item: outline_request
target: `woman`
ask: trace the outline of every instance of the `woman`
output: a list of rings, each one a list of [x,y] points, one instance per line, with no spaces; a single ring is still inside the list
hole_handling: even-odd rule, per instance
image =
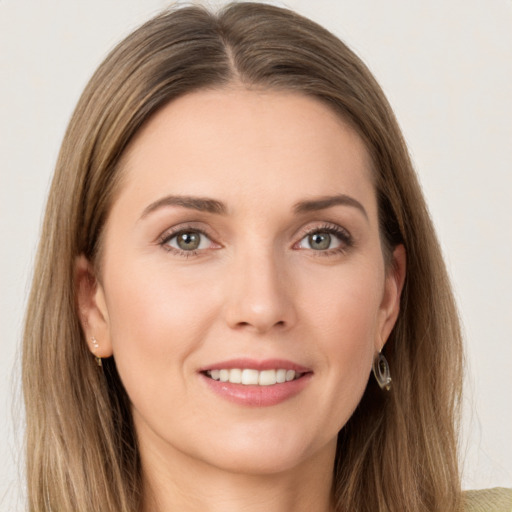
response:
[[[289,11],[256,4],[235,4],[215,16],[199,8],[185,8],[156,17],[123,41],[98,69],[81,98],[65,136],[49,198],[27,317],[24,347],[24,387],[27,415],[28,487],[31,510],[87,511],[234,510],[461,510],[462,504],[456,454],[456,426],[461,380],[461,341],[457,315],[438,244],[397,123],[378,85],[360,60],[330,33]]]

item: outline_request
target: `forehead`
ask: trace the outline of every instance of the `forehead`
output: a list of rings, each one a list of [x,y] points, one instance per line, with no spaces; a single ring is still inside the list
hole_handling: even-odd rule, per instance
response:
[[[294,92],[249,90],[234,87],[220,90],[208,90],[191,93],[171,102],[156,113],[134,138],[122,161],[123,185],[121,194],[137,191],[138,196],[146,196],[149,201],[159,194],[170,193],[211,196],[230,203],[243,200],[244,204],[278,201],[283,202],[286,194],[290,201],[300,200],[309,195],[314,196],[349,193],[363,200],[373,193],[370,157],[359,135],[331,109],[319,100]]]

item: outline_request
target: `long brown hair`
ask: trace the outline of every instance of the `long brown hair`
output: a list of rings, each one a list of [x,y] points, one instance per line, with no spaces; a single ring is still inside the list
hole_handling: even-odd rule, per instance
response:
[[[458,316],[436,236],[399,127],[381,89],[360,59],[332,34],[316,24],[285,9],[255,3],[235,3],[214,14],[198,6],[163,12],[130,35],[113,50],[90,80],[76,108],[64,138],[48,201],[26,319],[23,350],[23,382],[27,423],[27,469],[29,510],[40,512],[132,512],[140,510],[143,499],[141,465],[127,397],[118,376],[113,358],[104,361],[104,372],[98,371],[80,328],[75,289],[75,260],[81,253],[96,265],[101,264],[101,237],[106,218],[120,186],[119,160],[136,132],[162,106],[181,95],[204,88],[220,88],[234,81],[253,87],[299,92],[323,100],[359,133],[372,156],[384,254],[401,242],[407,250],[407,273],[399,318],[384,350],[393,375],[393,390],[384,395],[371,379],[359,407],[339,435],[334,476],[336,511],[455,511],[462,507],[456,449],[458,409],[461,385],[462,349]]]

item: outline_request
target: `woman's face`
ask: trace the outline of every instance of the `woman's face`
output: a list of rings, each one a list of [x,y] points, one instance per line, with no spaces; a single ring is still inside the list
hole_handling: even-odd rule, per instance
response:
[[[374,354],[382,347],[397,317],[401,274],[386,270],[380,243],[376,200],[368,154],[359,136],[321,102],[295,93],[251,91],[233,88],[193,93],[172,102],[155,115],[139,133],[122,160],[123,183],[107,220],[104,241],[101,281],[81,303],[88,311],[88,334],[97,337],[100,356],[113,356],[132,405],[133,417],[142,452],[148,457],[177,457],[233,471],[265,473],[293,469],[310,460],[333,460],[337,434],[352,414],[367,384]],[[403,269],[403,252],[395,251],[398,267]]]

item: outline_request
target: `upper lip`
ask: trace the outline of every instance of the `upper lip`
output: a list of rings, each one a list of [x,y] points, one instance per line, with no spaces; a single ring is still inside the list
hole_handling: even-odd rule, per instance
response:
[[[200,372],[205,372],[209,370],[234,369],[254,369],[260,371],[274,369],[278,369],[295,370],[296,372],[303,373],[311,372],[311,369],[288,360],[280,359],[272,359],[258,360],[247,358],[237,358],[225,361],[213,363],[213,364],[205,366],[199,369]]]

